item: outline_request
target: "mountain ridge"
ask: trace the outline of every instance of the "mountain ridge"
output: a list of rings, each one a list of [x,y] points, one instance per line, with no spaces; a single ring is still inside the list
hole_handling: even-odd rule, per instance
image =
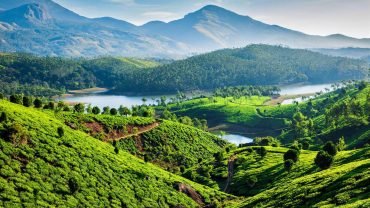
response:
[[[50,0],[19,0],[13,1],[5,0],[0,3],[0,8],[6,9],[0,13],[0,32],[2,36],[0,50],[6,52],[30,52],[38,55],[95,57],[101,55],[172,58],[178,59],[194,54],[204,53],[225,48],[238,48],[253,44],[283,45],[294,48],[332,48],[355,47],[370,48],[370,39],[357,39],[338,34],[327,36],[314,36],[275,25],[270,25],[246,16],[241,15],[221,7],[209,5],[190,13],[179,19],[168,22],[154,21],[138,26],[126,21],[110,17],[90,18],[84,17]],[[37,4],[41,8],[42,14],[49,14],[45,17],[53,21],[21,21],[28,13],[20,8],[35,6]]]

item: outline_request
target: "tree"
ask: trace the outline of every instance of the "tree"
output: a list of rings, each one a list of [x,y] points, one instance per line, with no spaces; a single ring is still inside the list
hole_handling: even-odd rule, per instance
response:
[[[13,103],[22,105],[23,99],[23,95],[15,94],[17,95],[12,95],[9,97],[9,101]]]
[[[328,142],[324,145],[323,150],[325,151],[332,156],[335,156],[337,153],[337,148],[335,144],[331,141]]]
[[[261,147],[258,149],[258,153],[259,153],[261,157],[265,157],[267,155],[267,151],[265,147]]]
[[[343,136],[339,139],[339,140],[337,144],[337,150],[340,151],[344,150],[346,147],[345,140]]]
[[[85,109],[85,108],[84,104],[80,103],[78,105],[77,103],[74,107],[75,112],[80,113],[84,113]]]
[[[285,160],[284,165],[285,170],[289,172],[290,172],[294,165],[294,161],[291,159],[287,159],[289,160]]]
[[[110,114],[110,107],[108,106],[104,107],[103,108],[103,113],[101,113],[107,115]]]
[[[130,109],[121,105],[118,110],[120,115],[128,117],[126,116],[131,115],[131,113]]]
[[[299,152],[297,150],[293,149],[289,149],[284,155],[284,161],[291,159],[292,160],[295,162],[297,162],[299,158]]]
[[[36,98],[33,103],[36,108],[42,108],[43,104],[42,100],[38,98]]]
[[[44,108],[52,110],[54,110],[55,106],[55,103],[51,101],[50,101],[47,106],[44,106]]]
[[[99,107],[95,106],[92,108],[92,113],[96,115],[100,114],[101,111]]]
[[[6,122],[7,120],[7,116],[6,112],[2,112],[0,116],[0,122]]]
[[[316,165],[322,169],[327,169],[333,164],[334,160],[333,156],[328,153],[325,151],[321,150],[317,155],[314,161]]]
[[[26,107],[30,107],[32,104],[32,99],[30,97],[26,96],[24,96],[23,99],[23,105]]]
[[[111,110],[110,108],[110,114],[114,116],[118,114],[118,112],[116,108],[112,108]]]
[[[86,109],[86,112],[90,114],[92,113],[92,108],[91,104],[89,104]]]
[[[64,131],[63,127],[58,127],[57,131],[59,136],[59,137],[63,137],[64,135]]]
[[[217,162],[221,162],[224,158],[224,156],[223,152],[218,152],[214,154],[214,157]]]

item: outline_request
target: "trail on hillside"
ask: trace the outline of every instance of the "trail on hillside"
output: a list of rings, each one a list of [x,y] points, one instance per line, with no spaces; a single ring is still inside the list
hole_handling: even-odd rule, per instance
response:
[[[147,132],[150,131],[155,128],[159,126],[160,123],[159,122],[155,122],[155,123],[145,126],[142,127],[138,127],[138,132],[129,134],[122,137],[117,138],[113,138],[108,141],[119,141],[123,139],[129,138],[130,137],[139,135]]]
[[[234,166],[236,158],[236,157],[237,156],[233,155],[229,158],[228,163],[228,176],[224,190],[225,193],[229,192],[228,191],[229,186],[231,182],[234,172]]]

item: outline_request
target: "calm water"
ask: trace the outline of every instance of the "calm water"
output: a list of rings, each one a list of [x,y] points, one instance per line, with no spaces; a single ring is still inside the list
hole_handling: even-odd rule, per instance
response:
[[[130,107],[137,105],[142,105],[143,101],[142,100],[144,96],[134,96],[112,95],[107,95],[99,94],[93,93],[95,94],[77,95],[76,95],[59,99],[67,102],[80,103],[90,104],[93,106],[97,106],[100,108],[104,108],[102,107],[108,106],[111,108],[117,108],[121,105],[131,108]],[[157,104],[156,100],[160,98],[160,96],[153,96],[154,100],[150,97],[144,97],[148,100],[145,103],[148,105],[153,104]],[[168,102],[170,98],[170,97],[174,97],[172,96],[166,96],[167,100]]]
[[[94,106],[97,106],[101,108],[108,106],[112,108],[117,108],[121,105],[128,107],[131,107],[135,105],[139,105],[143,104],[142,99],[144,96],[136,96],[114,95],[107,95],[95,93],[80,95],[76,95],[69,97],[61,98],[60,100],[77,103],[83,103],[90,104]],[[331,89],[331,84],[321,84],[319,85],[297,85],[283,86],[280,94],[285,95],[293,95],[300,94],[313,93],[323,91],[325,91],[325,88]],[[157,104],[156,99],[160,99],[161,95],[155,96],[149,96],[145,97],[147,99],[146,104]],[[285,104],[293,103],[294,100],[287,100],[282,103]],[[174,97],[174,95],[164,95],[167,97],[167,101],[169,101],[171,97]],[[297,101],[301,101],[299,97]]]
[[[317,85],[293,85],[285,86],[281,87],[281,91],[280,94],[283,95],[294,95],[303,94],[314,93],[322,91],[325,92],[325,88],[330,89],[332,84],[319,84]]]
[[[222,138],[230,142],[231,143],[238,145],[240,144],[251,143],[253,142],[253,139],[243,136],[234,134],[229,134],[222,136]]]

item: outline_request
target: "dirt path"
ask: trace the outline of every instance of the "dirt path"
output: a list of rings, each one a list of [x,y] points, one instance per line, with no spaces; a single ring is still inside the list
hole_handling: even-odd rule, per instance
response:
[[[228,177],[226,183],[226,187],[225,185],[224,192],[227,193],[228,191],[228,189],[232,179],[234,172],[234,166],[236,158],[236,156],[234,155],[230,157],[228,161]]]
[[[153,129],[159,126],[160,123],[159,122],[155,122],[155,123],[139,128],[138,127],[138,132],[136,133],[132,133],[119,138],[110,139],[110,141],[119,141],[123,139],[129,138],[130,137],[139,135],[147,132],[152,130]]]

